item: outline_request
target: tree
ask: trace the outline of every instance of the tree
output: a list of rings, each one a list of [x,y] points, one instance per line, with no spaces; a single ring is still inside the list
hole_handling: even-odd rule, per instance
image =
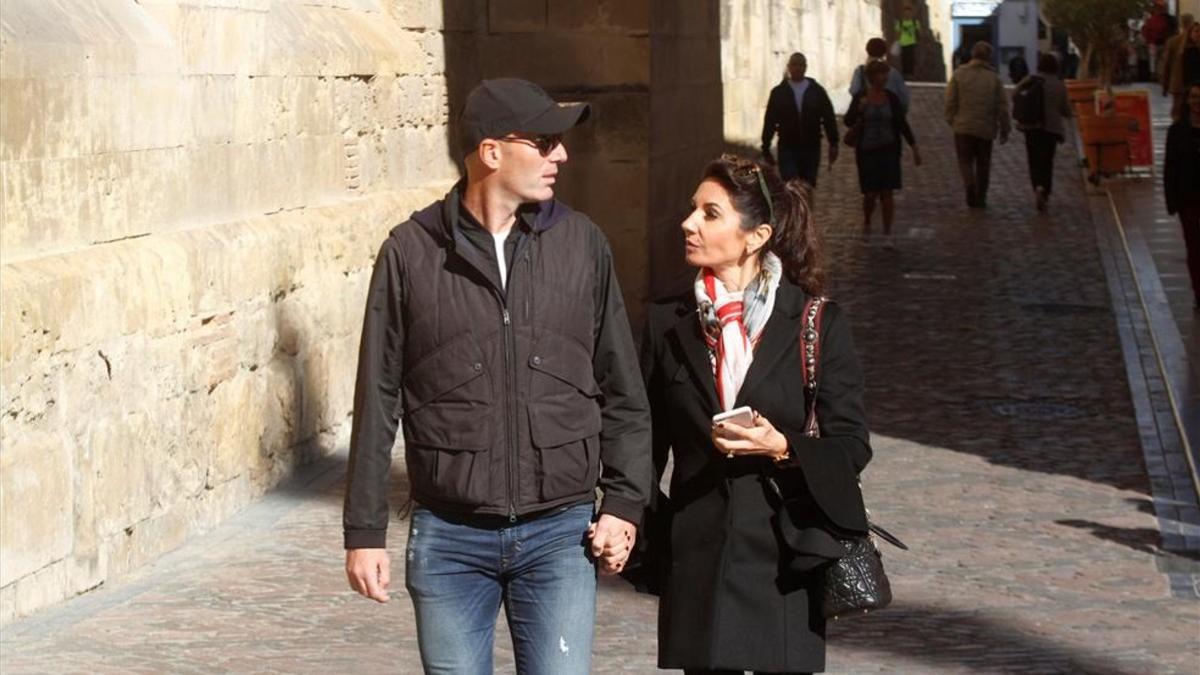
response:
[[[1081,77],[1098,76],[1104,86],[1108,86],[1124,49],[1129,45],[1129,22],[1142,16],[1147,4],[1144,0],[1044,0],[1042,7],[1043,17],[1054,26],[1065,30],[1082,53],[1081,66]],[[1096,63],[1095,73],[1092,67],[1093,58]]]

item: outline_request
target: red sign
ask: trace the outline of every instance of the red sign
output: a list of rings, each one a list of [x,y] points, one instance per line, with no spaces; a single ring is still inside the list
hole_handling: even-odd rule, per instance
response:
[[[1154,162],[1149,92],[1143,89],[1116,91],[1110,97],[1097,90],[1096,97],[1097,110],[1099,114],[1111,114],[1132,118],[1136,123],[1136,128],[1130,131],[1128,140],[1130,152],[1130,166],[1152,168]]]

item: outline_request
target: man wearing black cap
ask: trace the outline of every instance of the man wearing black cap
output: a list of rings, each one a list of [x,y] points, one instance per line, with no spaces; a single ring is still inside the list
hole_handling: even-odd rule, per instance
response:
[[[355,591],[383,603],[388,599],[389,559],[384,545],[389,512],[386,496],[392,444],[401,418],[413,508],[406,557],[406,587],[414,604],[422,662],[427,672],[491,672],[495,620],[501,604],[505,607],[520,673],[588,673],[593,632],[597,566],[608,575],[623,569],[652,481],[649,411],[607,239],[590,219],[553,199],[556,176],[568,157],[561,135],[588,117],[587,104],[557,104],[534,83],[516,79],[485,80],[468,95],[459,125],[467,177],[441,199],[393,229],[378,254],[369,288],[360,349],[344,513],[347,576]],[[598,518],[593,519],[596,485],[603,491]]]

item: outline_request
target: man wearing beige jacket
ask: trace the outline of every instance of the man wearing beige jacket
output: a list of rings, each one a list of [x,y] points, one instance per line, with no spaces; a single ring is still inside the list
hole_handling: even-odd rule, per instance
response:
[[[991,62],[992,46],[985,42],[978,42],[972,47],[971,60],[956,69],[946,89],[945,102],[945,116],[955,135],[955,149],[967,197],[967,203],[970,208],[985,208],[990,170],[990,163],[993,140],[999,135],[1001,144],[1006,144],[1011,127],[1008,105],[1001,80]]]

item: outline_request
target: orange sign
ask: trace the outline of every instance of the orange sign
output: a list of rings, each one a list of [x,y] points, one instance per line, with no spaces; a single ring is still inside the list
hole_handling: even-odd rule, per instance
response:
[[[1131,118],[1136,121],[1136,129],[1131,131],[1129,135],[1130,163],[1131,167],[1142,167],[1151,168],[1154,162],[1153,155],[1152,133],[1149,92],[1143,89],[1113,92],[1111,99],[1097,91],[1097,106],[1105,108],[1104,112]]]

